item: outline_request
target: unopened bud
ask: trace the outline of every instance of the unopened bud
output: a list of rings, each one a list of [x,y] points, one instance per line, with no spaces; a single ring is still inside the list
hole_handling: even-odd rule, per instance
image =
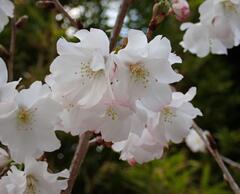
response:
[[[172,8],[175,15],[177,19],[177,20],[181,21],[185,21],[189,16],[190,14],[190,10],[188,2],[185,0],[172,0]]]
[[[168,14],[169,11],[171,6],[169,2],[169,0],[163,0],[159,1],[160,2],[154,4],[153,9],[153,16],[155,17],[160,15],[164,15]]]

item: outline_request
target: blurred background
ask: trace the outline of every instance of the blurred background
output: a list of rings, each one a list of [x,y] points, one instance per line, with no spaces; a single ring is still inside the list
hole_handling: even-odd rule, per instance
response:
[[[127,163],[119,160],[119,155],[108,148],[98,147],[91,147],[84,162],[74,190],[73,194],[147,194],[228,194],[232,193],[227,184],[223,179],[222,173],[210,155],[206,153],[192,153],[183,142],[179,145],[171,145],[162,159],[145,164],[132,167]],[[209,130],[216,138],[220,152],[227,157],[240,162],[240,78],[240,47],[232,48],[227,56],[209,56],[201,59],[189,53],[183,53],[183,49],[179,45],[184,33],[179,30],[180,23],[172,16],[166,19],[158,28],[154,35],[162,34],[171,40],[173,50],[183,59],[183,63],[174,65],[174,68],[184,75],[184,79],[175,86],[181,91],[186,92],[190,86],[196,86],[199,92],[192,103],[203,111],[204,117],[197,119],[197,123],[204,129]],[[73,34],[76,30],[70,24],[68,20],[54,10],[38,7],[35,0],[15,0],[17,17],[28,14],[29,20],[17,33],[17,43],[14,67],[14,78],[24,77],[21,83],[27,87],[35,80],[44,80],[45,75],[49,73],[49,66],[56,56],[56,41],[63,36],[74,41]],[[80,20],[88,28],[93,27],[100,28],[110,35],[117,13],[121,1],[99,0],[66,0],[61,2],[72,17]],[[129,11],[119,38],[126,36],[128,28],[140,29],[146,32],[147,27],[151,18],[153,1],[149,0],[136,0]],[[69,167],[78,139],[67,134],[58,132],[58,136],[62,141],[62,148],[52,154],[46,154],[50,167],[55,172]],[[191,11],[189,21],[196,22],[199,16],[197,9],[203,0],[189,0]],[[0,43],[8,49],[10,38],[10,31],[9,24],[0,35]],[[230,167],[231,171],[236,178],[237,182],[240,183],[240,171]]]

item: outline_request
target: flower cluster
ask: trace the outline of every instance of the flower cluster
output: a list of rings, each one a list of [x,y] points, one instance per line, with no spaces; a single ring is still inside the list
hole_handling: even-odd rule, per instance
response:
[[[173,92],[169,84],[180,81],[183,77],[172,69],[172,64],[181,63],[181,58],[171,52],[171,46],[168,39],[159,35],[149,42],[142,31],[134,30],[128,30],[127,44],[123,47],[112,52],[109,49],[109,39],[103,31],[98,29],[79,30],[75,35],[80,40],[76,42],[69,42],[62,37],[57,43],[57,50],[59,55],[52,63],[50,67],[51,74],[46,77],[46,85],[37,80],[27,89],[15,90],[20,81],[7,82],[8,77],[5,63],[0,57],[0,140],[2,144],[8,147],[9,154],[2,150],[0,154],[2,165],[12,166],[5,177],[0,178],[0,194],[22,194],[26,193],[53,194],[58,194],[61,190],[66,188],[68,174],[66,170],[57,174],[50,174],[47,170],[47,162],[36,161],[46,152],[56,151],[61,145],[55,134],[55,130],[62,130],[73,135],[80,135],[87,131],[91,131],[95,136],[100,137],[106,142],[110,142],[114,151],[121,152],[120,158],[127,161],[131,164],[147,162],[161,157],[164,149],[170,142],[179,143],[186,137],[192,125],[192,120],[202,113],[190,103],[196,93],[196,88],[192,88],[185,94],[178,92]],[[20,169],[11,163],[24,163],[24,170]]]
[[[0,181],[0,194],[21,194],[25,193],[54,194],[59,194],[61,190],[66,188],[67,179],[58,180],[57,177],[68,178],[68,171],[65,171],[59,174],[54,175],[47,172],[47,164],[44,162],[38,162],[34,159],[40,157],[46,151],[50,152],[60,148],[60,142],[57,138],[54,131],[54,122],[56,121],[58,113],[62,110],[60,105],[52,99],[50,89],[46,84],[44,85],[40,82],[34,82],[29,89],[24,89],[19,92],[15,89],[19,82],[20,81],[7,82],[8,79],[6,66],[3,60],[0,57],[0,139],[1,143],[8,147],[10,156],[4,150],[0,149],[0,162],[1,168],[9,164],[13,161],[26,164],[25,165],[24,171],[19,170],[14,166],[8,171],[8,175],[3,177]]]
[[[12,166],[10,171],[8,171],[7,176],[5,176],[1,179],[0,184],[0,193],[3,194],[54,194],[58,194],[62,191],[60,190],[66,189],[68,183],[64,180],[69,176],[67,170],[65,170],[59,173],[55,174],[50,174],[47,170],[47,163],[45,162],[38,162],[33,159],[27,158],[25,162],[25,167],[24,171],[22,171],[18,169],[14,166]]]
[[[137,30],[129,30],[128,35],[128,43],[124,48],[111,52],[109,50],[109,41],[107,36],[103,31],[97,29],[81,30],[74,35],[81,41],[75,43],[69,42],[62,38],[57,42],[57,50],[59,55],[52,63],[50,69],[51,74],[47,76],[46,81],[52,90],[53,99],[57,101],[62,105],[64,110],[60,114],[59,119],[55,129],[62,130],[70,132],[74,135],[79,135],[87,131],[91,131],[96,134],[101,134],[102,139],[113,144],[113,150],[121,152],[121,159],[141,163],[149,161],[161,157],[164,148],[169,142],[180,143],[186,136],[192,124],[192,119],[201,114],[200,110],[193,107],[190,102],[196,93],[196,88],[191,88],[185,95],[179,92],[172,92],[171,88],[169,84],[177,82],[182,79],[182,75],[175,72],[172,68],[172,64],[177,63],[182,63],[180,58],[171,52],[171,46],[169,40],[161,36],[156,36],[152,41],[148,42],[144,33]]]
[[[13,3],[9,0],[0,0],[0,32],[2,31],[4,27],[8,22],[9,21],[8,17],[13,17],[13,13],[14,7]]]
[[[185,50],[189,50],[190,52],[195,54],[199,57],[204,57],[210,53],[217,54],[227,54],[227,49],[229,49],[240,44],[240,0],[207,0],[199,7],[200,17],[200,21],[194,24],[192,23],[186,23],[182,24],[181,29],[186,31],[182,42],[180,43]]]

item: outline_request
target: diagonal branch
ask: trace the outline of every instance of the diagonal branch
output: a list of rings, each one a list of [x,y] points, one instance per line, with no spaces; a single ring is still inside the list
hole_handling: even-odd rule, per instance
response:
[[[77,147],[71,164],[70,171],[70,176],[68,182],[68,188],[64,191],[61,192],[61,194],[71,194],[72,190],[77,178],[82,164],[86,156],[89,146],[89,141],[91,134],[91,132],[84,132],[79,138],[79,142]]]
[[[222,160],[227,164],[239,170],[240,170],[240,163],[234,161],[224,156],[222,156]]]
[[[83,28],[83,24],[78,20],[72,18],[64,8],[62,4],[61,4],[59,0],[39,0],[38,2],[37,0],[37,5],[38,5],[45,8],[56,8],[57,11],[66,17],[70,21],[71,25],[78,29],[82,29]]]
[[[116,44],[118,36],[121,30],[124,20],[125,17],[129,8],[133,1],[134,0],[123,0],[121,5],[119,9],[119,10],[115,23],[111,36],[110,41],[110,50],[112,51],[114,48]]]
[[[210,133],[207,137],[208,138],[206,138],[202,129],[194,122],[193,123],[193,127],[195,130],[199,135],[205,144],[210,153],[213,157],[222,171],[223,173],[224,178],[229,184],[231,188],[234,192],[236,194],[240,194],[240,189],[238,185],[232,176],[228,169],[225,165],[223,160],[224,160],[217,149],[216,144]]]
[[[70,16],[59,1],[60,0],[52,0],[52,1],[54,4],[57,10],[61,13],[67,18],[68,18],[72,26],[73,26],[78,29],[82,29],[83,27],[82,23],[81,22],[74,19]]]

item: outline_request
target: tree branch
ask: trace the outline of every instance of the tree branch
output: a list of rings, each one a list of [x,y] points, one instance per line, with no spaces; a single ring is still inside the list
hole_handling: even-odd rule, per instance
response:
[[[73,19],[64,8],[62,4],[61,4],[59,0],[41,0],[37,2],[37,5],[42,6],[44,8],[52,8],[50,9],[54,8],[60,13],[66,17],[70,21],[71,25],[78,29],[82,29],[83,27],[82,23],[78,20]]]
[[[8,68],[8,81],[12,81],[14,77],[12,76],[14,76],[13,72],[14,62],[14,58],[16,43],[16,31],[15,16],[13,16],[13,18],[11,20],[11,36],[9,52],[8,51],[9,55],[9,56],[7,64]]]
[[[229,184],[231,188],[234,192],[236,194],[240,194],[240,189],[239,187],[232,176],[228,169],[225,165],[223,161],[222,157],[217,149],[216,144],[211,134],[207,135],[207,138],[206,138],[202,129],[194,122],[193,123],[193,127],[195,130],[199,135],[204,142],[206,146],[210,153],[213,157],[222,171],[223,173],[224,178]]]
[[[71,194],[72,190],[77,178],[82,164],[86,156],[89,146],[89,141],[91,134],[91,132],[84,132],[79,138],[79,142],[77,147],[71,164],[70,171],[70,176],[68,182],[68,188],[64,191],[61,192],[61,194]]]
[[[66,17],[70,21],[71,25],[78,29],[82,29],[83,27],[82,23],[81,22],[74,19],[70,16],[59,1],[60,0],[52,0],[52,1],[54,4],[56,9]]]
[[[239,170],[240,170],[240,163],[234,161],[224,156],[221,156],[223,161],[227,164]]]
[[[124,20],[125,17],[129,8],[133,1],[134,0],[122,0],[122,4],[120,6],[119,10],[115,23],[111,36],[110,41],[110,50],[112,51],[114,48],[116,44],[118,36],[121,30]]]
[[[0,44],[0,54],[2,54],[8,57],[9,57],[9,52],[4,46]]]

